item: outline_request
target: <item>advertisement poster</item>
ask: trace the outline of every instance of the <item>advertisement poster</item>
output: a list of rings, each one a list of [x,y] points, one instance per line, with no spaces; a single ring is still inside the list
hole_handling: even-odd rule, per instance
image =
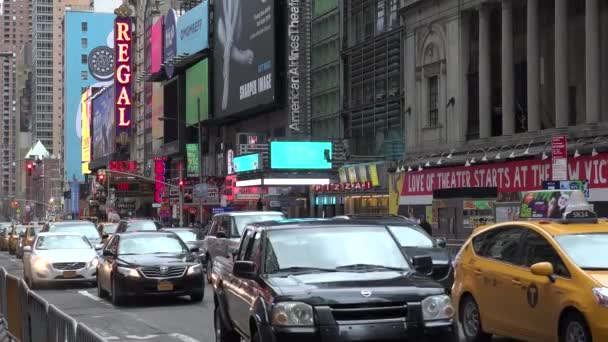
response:
[[[187,164],[187,177],[199,177],[199,148],[198,144],[186,144]]]
[[[563,136],[556,136],[552,137],[552,180],[556,181],[567,180],[568,176],[567,171],[568,171],[567,162],[567,136],[561,135]]]
[[[208,15],[209,11],[208,6],[208,1],[204,0],[198,5],[180,16],[177,22],[177,54],[194,54],[209,47],[208,40]],[[238,2],[233,0],[232,0],[229,2]],[[218,6],[216,2],[216,7]]]
[[[186,125],[197,125],[199,121],[203,121],[208,119],[208,97],[209,93],[208,84],[208,60],[204,59],[186,71],[186,87],[187,91],[186,102]]]
[[[114,86],[111,86],[96,96],[92,102],[93,122],[92,128],[93,134],[92,159],[94,160],[108,156],[114,152],[114,145],[113,141],[114,133]]]
[[[163,139],[164,122],[158,119],[164,116],[164,96],[162,83],[158,82],[154,82],[152,85],[152,101],[151,108],[152,112],[151,114],[152,128],[151,126],[152,134],[152,149],[154,155],[159,152],[163,142],[162,137]]]
[[[175,9],[169,9],[164,18],[164,36],[163,59],[165,62],[169,61],[174,58],[177,54],[177,44],[176,33],[177,15]],[[165,72],[168,78],[172,78],[175,67],[171,64],[164,64]]]
[[[496,223],[506,222],[511,221],[515,221],[519,219],[520,217],[520,207],[518,206],[500,206],[495,208]]]
[[[163,58],[163,17],[161,16],[152,26],[150,40],[151,38],[150,47],[151,59],[150,72],[155,73],[160,71]]]
[[[81,133],[82,155],[82,174],[90,174],[91,172],[89,169],[89,164],[91,160],[91,105],[87,100],[92,94],[92,89],[88,88],[81,96]]]
[[[214,5],[215,11],[215,47],[214,51],[215,89],[214,101],[216,117],[223,117],[250,109],[259,106],[275,103],[275,8],[274,1],[229,0],[217,0]]]
[[[589,189],[589,181],[572,180],[570,181],[553,181],[543,182],[543,190],[578,190],[584,193],[586,199],[588,199],[590,194]]]
[[[568,204],[573,191],[569,190],[565,191],[542,191],[532,192],[525,194],[521,204],[520,213],[520,218],[551,218],[558,219],[562,218]]]

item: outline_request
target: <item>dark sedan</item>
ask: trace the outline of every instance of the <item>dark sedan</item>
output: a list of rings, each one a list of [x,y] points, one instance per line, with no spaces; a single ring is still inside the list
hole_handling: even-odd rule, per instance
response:
[[[189,295],[194,302],[203,301],[204,291],[203,271],[201,265],[194,254],[199,248],[189,249],[175,233],[149,231],[151,232],[139,232],[117,233],[108,242],[103,251],[97,269],[97,280],[98,296],[102,298],[110,294],[113,305],[121,305],[126,297],[152,295],[163,295],[176,296]]]

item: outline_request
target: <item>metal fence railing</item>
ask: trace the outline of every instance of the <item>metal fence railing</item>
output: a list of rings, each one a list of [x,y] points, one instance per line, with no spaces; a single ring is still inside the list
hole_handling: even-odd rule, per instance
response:
[[[7,273],[4,268],[0,268],[0,342],[106,342],[107,340],[82,323],[79,323],[74,319],[54,305],[50,304],[42,297],[28,288],[27,284],[21,279]]]

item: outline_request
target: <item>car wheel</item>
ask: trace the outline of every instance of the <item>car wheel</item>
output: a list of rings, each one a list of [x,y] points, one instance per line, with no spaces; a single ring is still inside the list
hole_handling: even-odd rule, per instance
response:
[[[253,336],[251,340],[251,342],[260,342],[261,340],[261,338],[259,332],[255,331],[252,336]]]
[[[592,340],[591,334],[585,319],[580,313],[574,312],[567,315],[560,326],[560,342],[591,342]]]
[[[105,298],[108,294],[108,292],[104,290],[101,284],[101,281],[97,275],[97,296],[100,298]]]
[[[196,293],[190,294],[191,301],[195,303],[199,303],[203,301],[204,297],[204,292],[199,292],[201,293]]]
[[[207,257],[206,274],[206,276],[208,284],[211,284],[212,282],[212,278],[211,276],[213,265],[212,261],[210,257]]]
[[[118,291],[116,281],[114,277],[112,277],[111,280],[111,300],[113,305],[115,306],[119,306],[123,304],[123,299],[118,293]]]
[[[215,332],[216,342],[241,342],[241,337],[236,333],[226,328],[226,325],[221,316],[220,311],[218,306],[216,304],[214,312],[214,328]]]
[[[492,335],[484,332],[482,326],[481,317],[478,305],[471,296],[466,296],[463,300],[460,307],[460,321],[462,326],[465,339],[468,342],[490,342]]]

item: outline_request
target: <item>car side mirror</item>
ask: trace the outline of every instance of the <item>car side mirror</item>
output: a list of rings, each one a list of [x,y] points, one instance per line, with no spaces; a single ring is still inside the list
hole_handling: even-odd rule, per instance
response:
[[[102,254],[103,256],[108,257],[115,257],[114,253],[109,250],[104,250]]]
[[[548,277],[549,278],[551,282],[555,282],[555,280],[553,276],[554,274],[554,269],[552,264],[548,262],[541,262],[539,263],[533,264],[531,267],[531,273],[538,276]]]
[[[23,252],[26,253],[30,253],[32,252],[32,248],[29,246],[24,246],[23,248]]]
[[[438,237],[434,239],[436,244],[441,248],[445,248],[447,246],[447,242],[445,238],[441,237]]]
[[[427,275],[431,274],[433,270],[433,261],[431,256],[414,256],[412,259],[412,263],[415,270],[420,273]]]
[[[216,237],[219,238],[226,238],[229,236],[225,233],[227,232],[222,231],[219,231],[216,233]]]
[[[258,275],[255,269],[255,263],[251,261],[235,261],[233,268],[233,273],[235,277],[240,278],[247,279],[256,280],[258,279]]]
[[[200,251],[200,247],[196,246],[191,246],[189,249],[191,253],[198,253]]]
[[[108,239],[109,238],[109,234],[103,234],[102,237],[104,239]]]

